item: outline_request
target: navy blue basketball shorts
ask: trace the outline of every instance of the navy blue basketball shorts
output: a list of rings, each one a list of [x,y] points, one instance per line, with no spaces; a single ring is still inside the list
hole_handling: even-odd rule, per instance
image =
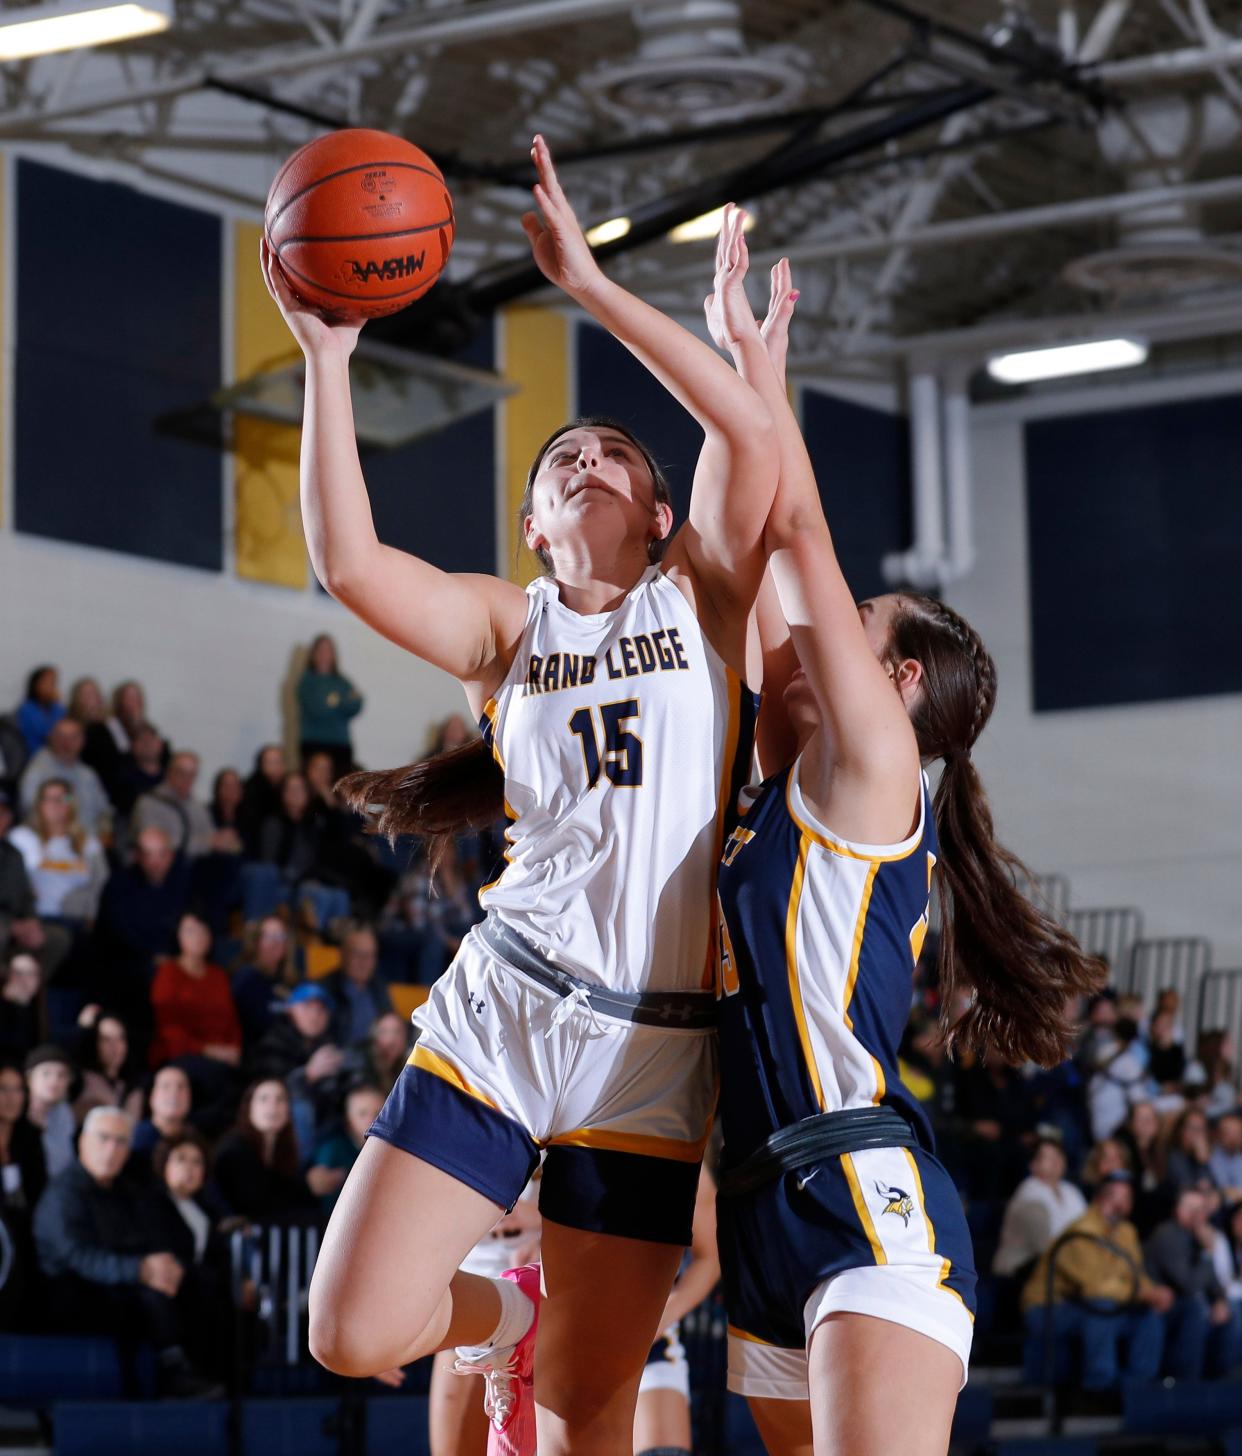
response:
[[[882,1148],[848,1154],[787,1173],[751,1193],[718,1199],[718,1237],[729,1322],[728,1389],[747,1396],[797,1400],[808,1399],[807,1352],[815,1329],[834,1312],[861,1313],[915,1330],[950,1348],[960,1357],[964,1384],[973,1334],[975,1274],[969,1234],[956,1187],[936,1158],[920,1149]]]

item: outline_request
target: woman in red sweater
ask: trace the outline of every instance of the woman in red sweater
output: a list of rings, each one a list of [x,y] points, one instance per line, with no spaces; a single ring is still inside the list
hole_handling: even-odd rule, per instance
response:
[[[193,913],[184,913],[178,924],[179,955],[158,965],[151,992],[156,1031],[149,1051],[152,1068],[174,1059],[203,1058],[235,1069],[240,1063],[242,1039],[240,1025],[226,972],[208,961],[212,938],[208,926]]]

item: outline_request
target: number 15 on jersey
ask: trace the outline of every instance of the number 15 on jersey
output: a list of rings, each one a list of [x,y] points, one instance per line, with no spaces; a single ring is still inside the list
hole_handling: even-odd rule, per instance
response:
[[[589,786],[593,788],[599,783],[602,772],[613,785],[620,787],[636,787],[642,785],[643,765],[643,742],[626,725],[641,715],[638,699],[630,698],[619,702],[601,705],[595,711],[585,706],[576,710],[569,720],[570,732],[579,737]],[[597,731],[596,712],[599,719],[599,727]]]

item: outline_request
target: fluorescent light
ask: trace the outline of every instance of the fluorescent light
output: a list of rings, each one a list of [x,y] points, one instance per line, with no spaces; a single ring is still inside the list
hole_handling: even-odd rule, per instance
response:
[[[53,0],[49,3],[0,12],[0,61],[23,59],[55,52],[105,44],[166,30],[172,22],[172,0],[143,0],[139,3],[118,3],[114,0]]]
[[[1088,373],[1134,367],[1145,363],[1148,357],[1148,345],[1143,341],[1125,338],[1119,338],[1005,354],[993,357],[987,364],[988,373],[997,381],[1008,384],[1019,384]]]
[[[593,247],[620,239],[628,234],[631,228],[630,217],[620,216],[601,223],[587,230],[585,236],[589,245]]]
[[[724,208],[720,207],[677,226],[668,234],[669,240],[676,243],[709,240],[714,239],[719,233]],[[743,232],[748,232],[754,227],[754,215],[748,212],[743,225]]]

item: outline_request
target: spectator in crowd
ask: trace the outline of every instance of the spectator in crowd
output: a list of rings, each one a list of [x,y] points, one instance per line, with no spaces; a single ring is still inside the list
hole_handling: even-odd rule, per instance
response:
[[[1211,1151],[1207,1160],[1215,1184],[1229,1203],[1242,1199],[1242,1112],[1230,1111],[1217,1119],[1213,1132]]]
[[[190,1075],[200,1119],[206,1126],[231,1111],[235,1090],[234,1070],[241,1064],[242,1035],[227,974],[208,960],[211,944],[210,930],[202,919],[187,911],[178,922],[178,957],[160,962],[150,993],[156,1028],[149,1053],[152,1067],[177,1058]]]
[[[392,1089],[408,1061],[412,1040],[410,1023],[395,1012],[390,1011],[379,1017],[371,1028],[367,1061],[370,1078],[387,1095]]]
[[[68,1096],[74,1075],[74,1069],[68,1055],[56,1044],[46,1043],[29,1052],[24,1065],[28,1097],[27,1117],[40,1133],[48,1177],[54,1178],[73,1163],[76,1124]]]
[[[167,1248],[181,1265],[197,1317],[189,1332],[193,1342],[189,1350],[196,1364],[218,1377],[228,1375],[232,1330],[227,1233],[241,1224],[208,1182],[210,1159],[207,1144],[197,1132],[187,1129],[158,1142],[151,1157],[151,1185],[142,1202],[147,1238],[153,1247]]]
[[[305,776],[297,771],[285,774],[281,789],[280,811],[264,820],[259,837],[259,857],[264,863],[274,866],[279,872],[287,900],[295,895],[310,902],[318,929],[327,928],[334,919],[348,916],[351,908],[348,893],[338,885],[327,883],[332,877],[325,856],[325,827],[323,819],[312,805]],[[246,919],[255,918],[247,904]]]
[[[1223,1220],[1224,1227],[1213,1247],[1213,1263],[1219,1282],[1224,1289],[1237,1318],[1242,1318],[1242,1200],[1228,1206],[1225,1210]]]
[[[298,1145],[291,1118],[289,1094],[278,1078],[264,1078],[247,1088],[242,1098],[236,1127],[221,1140],[215,1158],[215,1180],[231,1211],[259,1224],[294,1224],[318,1221],[318,1204],[300,1170]]]
[[[129,747],[121,753],[117,766],[113,800],[120,818],[127,823],[137,801],[143,794],[155,790],[163,781],[169,756],[168,747],[158,730],[151,724],[144,722],[134,727]]]
[[[8,838],[13,822],[13,797],[9,790],[0,784],[0,955],[17,951],[30,952],[38,958],[46,979],[50,979],[61,966],[71,947],[72,935],[66,928],[40,919],[37,912],[35,894],[21,849]]]
[[[141,1113],[144,1097],[140,1076],[132,1060],[127,1028],[121,1018],[103,1011],[95,1004],[83,1009],[78,1022],[85,1032],[79,1062],[82,1085],[74,1104],[75,1119],[80,1126],[92,1108],[97,1106],[120,1107],[133,1123]]]
[[[132,750],[134,739],[139,729],[147,723],[147,712],[145,691],[140,683],[132,679],[121,682],[113,691],[111,703],[111,713],[105,722],[120,754]]]
[[[242,846],[241,831],[239,816],[242,802],[243,786],[240,774],[234,768],[226,767],[218,771],[213,781],[211,800],[208,807],[213,827],[218,831],[232,831],[240,850]]]
[[[1118,1017],[1109,1037],[1100,1039],[1098,1059],[1089,1079],[1087,1093],[1092,1139],[1096,1142],[1111,1136],[1124,1122],[1132,1102],[1148,1097],[1151,1087],[1146,1068],[1146,1052],[1141,1042],[1138,1024],[1130,1017]]]
[[[1114,1029],[1118,1017],[1116,992],[1111,988],[1106,988],[1088,1000],[1085,1024],[1080,1035],[1075,1060],[1085,1077],[1089,1078],[1095,1071],[1102,1060],[1106,1049],[1112,1045]]]
[[[310,813],[320,822],[321,830],[319,857],[320,867],[331,883],[343,886],[347,891],[358,915],[368,919],[379,917],[397,879],[397,873],[380,860],[378,846],[391,853],[386,841],[368,833],[365,818],[342,804],[334,789],[335,777],[330,755],[316,751],[305,763],[304,770],[311,803]]]
[[[35,913],[43,919],[54,919],[76,929],[86,929],[96,918],[102,891],[108,876],[107,862],[99,840],[79,819],[75,792],[68,780],[50,777],[40,784],[26,823],[10,831],[10,841],[21,854],[35,898]],[[61,733],[62,724],[53,731]]]
[[[0,786],[14,791],[29,756],[24,737],[13,713],[0,714]]]
[[[1205,1115],[1196,1108],[1187,1108],[1173,1125],[1166,1161],[1165,1180],[1176,1195],[1187,1188],[1199,1188],[1210,1193],[1217,1187],[1210,1163],[1211,1143],[1209,1124]]]
[[[138,835],[134,863],[113,875],[104,889],[96,931],[97,989],[102,997],[124,1010],[132,1035],[146,1046],[151,1026],[149,991],[156,960],[177,953],[177,925],[188,907],[189,894],[187,861],[175,855],[165,833],[151,826]]]
[[[1162,1315],[1174,1306],[1174,1292],[1146,1276],[1138,1233],[1129,1219],[1132,1203],[1130,1177],[1115,1171],[1098,1184],[1088,1209],[1039,1259],[1021,1298],[1026,1331],[1025,1378],[1032,1384],[1044,1383],[1050,1339],[1057,1384],[1074,1380],[1068,1363],[1076,1336],[1082,1351],[1081,1387],[1090,1392],[1113,1391],[1122,1375],[1137,1380],[1152,1380],[1158,1373],[1162,1351]]]
[[[1180,1110],[1185,1101],[1182,1088],[1187,1066],[1187,1060],[1183,1044],[1179,1010],[1165,1006],[1153,1015],[1149,1031],[1149,1056],[1148,1073],[1159,1089],[1158,1109],[1176,1112]],[[1164,993],[1161,999],[1167,999],[1168,993]]]
[[[35,808],[42,786],[49,781],[57,781],[69,786],[74,799],[78,819],[88,834],[101,838],[109,829],[112,821],[112,806],[96,772],[80,758],[85,739],[82,726],[72,719],[64,718],[53,727],[46,743],[29,761],[21,779],[21,800],[28,813]]]
[[[84,736],[81,759],[97,775],[110,801],[112,802],[121,751],[107,725],[107,709],[101,689],[94,678],[84,677],[77,680],[71,689],[67,717],[80,725]]]
[[[954,1061],[951,1072],[957,1116],[961,1121],[962,1180],[968,1197],[999,1201],[1016,1185],[1026,1168],[1026,1148],[1023,1142],[1035,1129],[1026,1083],[1016,1070],[994,1058],[986,1060],[965,1054]]]
[[[341,966],[322,981],[335,1003],[333,1037],[342,1047],[367,1043],[374,1019],[392,1009],[388,989],[378,974],[379,944],[374,929],[363,923],[354,923],[346,930],[341,942]]]
[[[1082,1182],[1090,1190],[1097,1187],[1114,1173],[1132,1173],[1128,1150],[1125,1144],[1118,1138],[1105,1138],[1095,1145],[1087,1156],[1082,1172]]]
[[[1036,1143],[1028,1177],[1019,1185],[1006,1206],[997,1251],[993,1261],[994,1274],[1011,1277],[1024,1277],[1036,1260],[1062,1231],[1086,1212],[1088,1204],[1079,1189],[1066,1179],[1067,1165],[1064,1149],[1059,1140],[1041,1139]]]
[[[1164,1374],[1174,1378],[1193,1379],[1226,1373],[1238,1363],[1242,1327],[1218,1279],[1212,1256],[1216,1233],[1210,1221],[1215,1202],[1208,1193],[1190,1184],[1179,1192],[1172,1215],[1153,1232],[1146,1244],[1146,1264],[1151,1277],[1172,1289],[1176,1297],[1167,1317]]]
[[[0,963],[0,973],[3,977],[3,988],[0,992],[0,1057],[20,1061],[39,1043],[46,1041],[48,1032],[45,998],[43,994],[41,967],[32,954],[20,950],[10,956],[7,963]]]
[[[223,1393],[196,1371],[185,1354],[192,1312],[181,1297],[185,1269],[167,1248],[153,1250],[139,1202],[120,1175],[128,1158],[132,1128],[128,1116],[118,1109],[96,1108],[89,1115],[82,1134],[80,1157],[49,1183],[35,1211],[35,1236],[40,1264],[47,1281],[52,1323],[73,1332],[121,1333],[148,1342],[156,1349],[162,1393],[173,1396],[202,1398]]]
[[[462,747],[475,736],[474,730],[461,713],[452,713],[434,727],[429,736],[426,756],[432,757],[450,750]]]
[[[361,1149],[369,1130],[385,1101],[385,1094],[371,1084],[359,1084],[350,1088],[345,1097],[343,1128],[318,1146],[306,1177],[307,1184],[320,1201],[321,1208],[325,1216],[331,1213],[343,1184]]]
[[[250,1073],[253,1078],[275,1080],[286,1084],[291,1098],[298,1145],[308,1160],[317,1143],[317,1130],[326,1127],[337,1114],[348,1077],[354,1068],[333,1040],[330,1027],[335,1004],[320,983],[308,981],[293,990],[285,1002],[283,1015],[278,1016],[256,1047],[251,1059]]]
[[[1239,1106],[1239,1098],[1233,1077],[1233,1044],[1231,1035],[1227,1030],[1216,1028],[1203,1031],[1198,1036],[1195,1059],[1188,1068],[1186,1074],[1187,1082],[1196,1085],[1195,1104],[1210,1118],[1215,1118]]]
[[[1163,1158],[1161,1144],[1162,1118],[1151,1101],[1143,1100],[1132,1104],[1126,1122],[1118,1132],[1117,1139],[1126,1149],[1129,1168],[1135,1179],[1133,1220],[1142,1237],[1146,1237],[1165,1214],[1168,1201],[1163,1188]]]
[[[155,1072],[148,1097],[147,1116],[135,1126],[130,1160],[135,1172],[142,1174],[149,1171],[152,1152],[158,1142],[177,1138],[190,1127],[192,1092],[189,1076],[183,1067],[168,1063]]]
[[[27,1092],[26,1082],[19,1067],[10,1062],[0,1063],[0,1206],[13,1227],[12,1214],[19,1213],[26,1215],[26,1223],[45,1186],[47,1175],[41,1134],[26,1116]]]
[[[15,719],[22,734],[27,754],[33,757],[43,748],[54,725],[63,718],[66,709],[60,700],[58,672],[54,666],[40,665],[29,674],[23,701],[16,710]]]
[[[353,757],[350,739],[350,723],[363,707],[363,697],[339,669],[335,644],[329,635],[320,633],[311,644],[306,666],[297,684],[300,725],[300,758],[304,767],[312,754],[323,751],[331,756],[335,777],[340,777],[352,768]]]
[[[207,806],[193,796],[201,761],[196,753],[183,750],[171,755],[164,778],[155,788],[138,796],[131,818],[131,834],[136,835],[149,825],[154,825],[165,832],[174,850],[194,859],[212,852],[233,853],[240,851],[240,840],[235,831],[215,829]]]
[[[268,818],[281,812],[281,788],[286,772],[285,750],[278,744],[267,744],[257,753],[253,769],[243,788],[243,795],[238,815],[238,826],[250,858],[258,857],[259,849],[259,838],[262,825]]]
[[[283,1000],[297,981],[293,939],[286,924],[279,916],[269,915],[249,926],[243,952],[243,965],[234,975],[232,983],[233,998],[241,1025],[244,1048],[251,1050],[268,1029]]]

